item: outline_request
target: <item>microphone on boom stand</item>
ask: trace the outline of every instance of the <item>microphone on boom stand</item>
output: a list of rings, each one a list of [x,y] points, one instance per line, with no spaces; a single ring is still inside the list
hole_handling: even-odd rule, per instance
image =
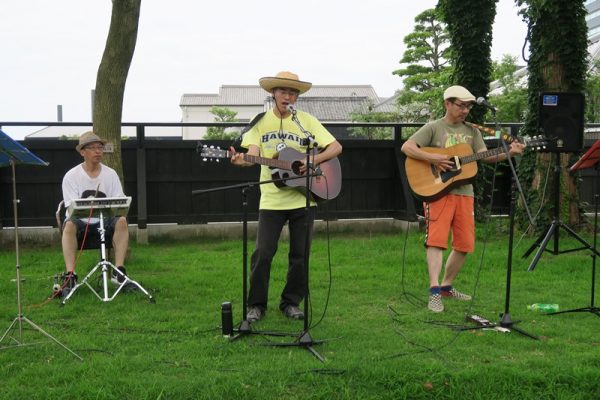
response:
[[[286,107],[289,112],[295,117],[297,112],[296,106],[292,104],[288,104]]]

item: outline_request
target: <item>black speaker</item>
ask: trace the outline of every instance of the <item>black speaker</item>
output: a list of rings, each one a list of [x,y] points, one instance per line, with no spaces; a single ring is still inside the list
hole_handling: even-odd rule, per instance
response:
[[[539,99],[539,123],[538,127],[540,134],[544,135],[548,141],[547,152],[579,152],[583,146],[584,114],[584,95],[581,93],[557,92],[545,92],[540,94]]]

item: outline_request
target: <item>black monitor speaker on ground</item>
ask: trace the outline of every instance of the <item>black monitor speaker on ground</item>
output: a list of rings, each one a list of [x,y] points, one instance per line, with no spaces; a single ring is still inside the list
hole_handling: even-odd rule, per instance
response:
[[[548,145],[546,151],[553,152],[579,152],[583,146],[584,108],[584,97],[582,93],[564,92],[545,92],[540,94],[539,99],[539,131],[548,139]]]

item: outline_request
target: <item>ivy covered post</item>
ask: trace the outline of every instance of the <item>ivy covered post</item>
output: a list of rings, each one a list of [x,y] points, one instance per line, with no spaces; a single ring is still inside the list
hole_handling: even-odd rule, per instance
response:
[[[450,59],[454,68],[452,83],[464,86],[470,90],[477,97],[481,96],[485,97],[488,92],[491,78],[492,64],[491,60],[492,28],[496,13],[496,4],[498,0],[483,0],[475,1],[453,0],[439,0],[438,8],[446,25],[450,37],[451,47]],[[470,114],[470,119],[477,123],[483,122],[484,115],[486,110],[481,107],[475,107]]]
[[[586,11],[583,0],[516,0],[516,4],[523,7],[522,12],[529,29],[530,49],[530,57],[528,61],[528,110],[524,123],[522,134],[537,135],[539,122],[538,107],[539,95],[543,92],[585,92],[586,70],[588,65]],[[575,225],[580,223],[581,212],[576,180],[568,171],[568,167],[577,158],[577,154],[567,153],[543,153],[539,155],[530,154],[523,159],[522,168],[527,174],[523,179],[530,188],[528,192],[534,208],[544,207],[544,211],[540,215],[537,226],[541,228],[551,219],[553,201],[546,201],[545,205],[540,203],[544,195],[543,191],[548,169],[554,165],[553,157],[560,157],[561,174],[560,213],[562,221],[568,214],[568,224]],[[550,193],[546,190],[545,197]]]

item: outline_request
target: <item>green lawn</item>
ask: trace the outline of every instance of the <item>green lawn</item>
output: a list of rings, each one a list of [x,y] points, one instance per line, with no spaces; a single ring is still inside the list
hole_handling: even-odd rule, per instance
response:
[[[328,239],[320,233],[315,240],[311,257],[312,339],[329,341],[313,346],[327,360],[322,364],[304,347],[275,347],[270,344],[294,342],[304,323],[286,320],[277,310],[278,298],[285,279],[287,244],[282,242],[273,266],[269,309],[265,318],[253,328],[260,331],[291,332],[296,336],[282,337],[251,334],[231,343],[220,334],[220,303],[233,302],[234,323],[239,323],[242,313],[242,240],[228,241],[209,240],[193,243],[154,243],[148,246],[132,246],[127,271],[157,298],[154,305],[140,293],[123,293],[111,302],[102,303],[84,286],[61,308],[56,300],[43,304],[50,293],[54,275],[63,270],[60,248],[21,248],[21,265],[24,314],[85,359],[81,362],[53,342],[0,351],[1,398],[12,399],[374,399],[600,399],[600,318],[588,312],[546,316],[526,310],[527,303],[560,303],[561,310],[589,306],[592,257],[585,251],[557,255],[545,253],[534,272],[526,272],[529,261],[520,258],[533,239],[526,237],[515,247],[509,312],[520,328],[542,339],[536,341],[514,332],[502,333],[491,330],[456,331],[451,327],[464,325],[465,314],[477,314],[497,322],[505,306],[508,234],[503,227],[494,225],[478,230],[478,245],[455,283],[460,290],[475,295],[472,302],[445,301],[446,312],[434,315],[426,310],[427,280],[422,233],[359,236],[340,233]],[[15,271],[14,249],[2,249],[0,256],[0,330],[3,334],[16,316]],[[77,267],[81,278],[99,260],[96,251],[86,251]],[[35,343],[44,337],[27,327],[24,333],[25,343]],[[561,236],[561,249],[576,245],[569,239]]]

